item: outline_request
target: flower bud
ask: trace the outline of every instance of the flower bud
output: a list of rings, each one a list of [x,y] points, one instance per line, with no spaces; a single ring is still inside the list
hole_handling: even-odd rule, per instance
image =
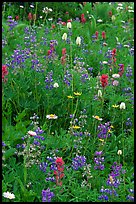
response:
[[[102,97],[102,93],[101,90],[98,90],[98,97],[102,98],[100,97]]]
[[[33,20],[36,21],[36,14],[33,14]]]
[[[117,154],[120,155],[122,155],[122,150],[118,150]]]
[[[62,37],[62,40],[65,40],[66,42],[67,38],[67,33],[64,33]]]
[[[77,37],[76,42],[76,44],[80,46],[81,44],[81,38],[79,37]]]
[[[68,22],[67,24],[67,28],[71,29],[72,27],[72,26],[71,22]]]
[[[126,107],[125,108],[125,103],[123,101],[120,105],[120,109],[125,109]]]

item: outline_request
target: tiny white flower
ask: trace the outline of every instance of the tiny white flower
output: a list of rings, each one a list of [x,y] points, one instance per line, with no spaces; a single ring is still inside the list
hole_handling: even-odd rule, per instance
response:
[[[34,6],[32,5],[29,6],[32,8],[34,8]]]
[[[66,42],[67,38],[67,33],[64,33],[62,37],[62,40],[65,40]]]
[[[127,45],[125,45],[123,46],[129,48],[131,46]]]
[[[52,12],[53,11],[50,7],[48,10],[48,11]]]
[[[128,6],[128,9],[134,9],[130,6]]]
[[[56,88],[60,87],[59,86],[59,84],[58,83],[54,83],[53,87]]]
[[[122,155],[122,150],[118,150],[117,154],[120,155]]]
[[[124,102],[121,102],[120,107],[120,109],[125,109],[126,107]]]
[[[49,119],[57,119],[59,117],[54,114],[49,114],[51,115],[47,115],[46,118]]]
[[[40,16],[41,20],[43,17],[44,16]]]
[[[14,199],[15,197],[15,195],[9,192],[4,192],[3,195],[4,197],[10,199]]]
[[[118,74],[113,74],[112,77],[115,78],[120,78],[120,75]]]
[[[51,21],[54,19],[52,18],[47,19],[50,21]]]
[[[67,28],[71,29],[72,27],[72,26],[71,22],[67,22]]]
[[[106,61],[101,62],[104,64],[108,64],[108,62]]]
[[[118,3],[118,6],[120,7],[124,6],[120,3]]]
[[[118,9],[116,10],[122,10],[124,8],[120,6],[116,8]]]
[[[103,22],[103,20],[102,19],[98,19],[97,22]]]
[[[31,136],[36,136],[37,135],[36,132],[32,131],[28,131],[28,134]]]
[[[24,6],[20,5],[20,8],[24,8]]]
[[[125,21],[121,20],[122,23],[125,23]]]
[[[79,37],[77,37],[76,42],[76,44],[80,46],[81,44],[81,38]]]
[[[113,16],[111,17],[112,21],[115,21],[116,18],[115,15],[111,15]]]
[[[128,10],[129,13],[134,13],[134,10]]]
[[[102,95],[102,91],[100,90],[98,90],[98,97],[100,97],[101,99]]]

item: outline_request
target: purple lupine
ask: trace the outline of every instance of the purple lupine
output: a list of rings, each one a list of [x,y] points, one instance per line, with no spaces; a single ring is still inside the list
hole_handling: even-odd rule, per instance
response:
[[[129,52],[131,56],[134,56],[134,46],[131,48],[130,48]]]
[[[64,76],[64,80],[63,80],[66,85],[69,86],[71,85],[72,77],[72,76],[68,70],[67,69]]]
[[[8,16],[8,20],[6,21],[10,24],[8,24],[9,28],[9,30],[12,30],[18,23],[12,19],[12,16]]]
[[[126,76],[128,79],[129,81],[132,76],[132,69],[130,65],[128,65],[128,67],[126,69]]]
[[[82,167],[86,165],[86,157],[84,156],[79,156],[77,155],[76,157],[72,159],[72,168],[75,170],[77,170]]]
[[[100,191],[101,194],[102,192],[102,195],[98,197],[99,200],[103,200],[108,201],[110,196],[118,196],[117,192],[115,191],[117,190],[111,189],[113,190],[106,188],[105,190],[104,187],[102,187]]]
[[[2,140],[2,146],[6,146],[6,145]]]
[[[54,197],[55,196],[53,192],[51,192],[49,188],[46,190],[42,190],[42,202],[51,202],[52,197]]]
[[[47,169],[48,163],[46,162],[42,162],[39,166],[40,170],[44,172],[46,172],[46,167]]]
[[[45,84],[46,84],[45,88],[49,90],[53,89],[53,77],[52,79],[53,75],[53,71],[51,71],[47,73],[45,80]]]
[[[106,122],[108,123],[103,124],[105,125],[101,124],[99,125],[97,129],[98,129],[99,132],[98,135],[99,138],[101,139],[105,138],[104,139],[111,136],[111,134],[109,132],[111,128],[110,127],[110,122]]]
[[[105,167],[104,166],[103,161],[104,163],[104,158],[102,154],[104,153],[101,151],[96,151],[95,154],[94,160],[95,164],[94,169],[97,170],[95,169],[104,170]]]

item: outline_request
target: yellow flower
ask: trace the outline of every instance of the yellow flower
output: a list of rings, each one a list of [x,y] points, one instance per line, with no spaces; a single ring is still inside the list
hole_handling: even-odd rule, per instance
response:
[[[94,118],[100,121],[103,121],[101,120],[103,119],[98,116],[91,116]]]
[[[111,125],[110,127],[113,128],[115,127]]]
[[[71,127],[74,129],[79,129],[81,127],[79,126],[75,126],[77,125]]]
[[[79,96],[83,93],[75,92],[74,91],[74,95]]]
[[[104,142],[104,140],[102,139],[98,139],[102,142]]]
[[[46,118],[49,119],[57,119],[59,117],[54,114],[49,114],[51,115],[47,115]]]
[[[112,132],[109,128],[108,133],[112,133]]]
[[[117,104],[111,106],[114,108],[118,108],[119,106],[120,105],[115,105]]]
[[[72,96],[67,96],[67,98],[71,99],[75,97]]]

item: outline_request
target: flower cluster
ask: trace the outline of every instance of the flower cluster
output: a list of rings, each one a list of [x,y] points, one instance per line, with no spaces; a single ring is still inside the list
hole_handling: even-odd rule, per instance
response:
[[[53,192],[51,192],[49,188],[46,190],[42,190],[42,202],[51,202],[52,197],[54,197],[55,196]]]
[[[72,79],[72,74],[70,74],[69,70],[66,70],[64,77],[64,83],[68,86],[70,86],[71,83],[70,83]]]
[[[4,76],[8,75],[7,65],[6,67],[6,65],[2,65],[2,81],[5,82],[8,80],[4,78],[6,77]]]
[[[104,74],[102,74],[102,76],[100,78],[101,83],[103,88],[105,88],[108,84],[108,75]]]
[[[54,170],[54,172],[56,179],[56,184],[61,186],[62,185],[62,181],[61,180],[64,176],[64,162],[62,158],[58,157],[55,162],[57,168],[58,169]]]
[[[119,64],[118,67],[119,65],[119,70],[118,75],[119,73],[120,77],[123,75],[124,71],[124,64]]]
[[[66,48],[63,48],[62,51],[61,63],[63,66],[66,62]]]
[[[94,169],[97,169],[104,170],[104,166],[103,161],[104,163],[104,157],[102,156],[103,152],[101,151],[96,151],[95,154],[94,161],[96,165],[95,164]]]
[[[77,155],[76,157],[71,160],[73,160],[72,163],[72,168],[75,170],[77,170],[82,167],[86,165],[86,157],[85,156],[81,156]]]
[[[47,73],[45,80],[45,84],[46,84],[45,88],[49,90],[53,89],[53,77],[52,79],[53,75],[53,71],[51,69],[51,71]]]
[[[98,127],[98,132],[99,130],[98,136],[100,139],[104,139],[111,136],[110,131],[111,133],[110,129],[111,131],[111,127],[109,122],[108,122],[103,125],[104,124],[100,124]]]
[[[13,18],[12,20],[12,16],[8,16],[8,18],[7,22],[10,23],[7,25],[11,28],[9,28],[10,32],[17,24],[16,20],[15,22]]]
[[[81,14],[81,22],[84,23],[86,22],[86,18],[85,18],[84,14]]]

